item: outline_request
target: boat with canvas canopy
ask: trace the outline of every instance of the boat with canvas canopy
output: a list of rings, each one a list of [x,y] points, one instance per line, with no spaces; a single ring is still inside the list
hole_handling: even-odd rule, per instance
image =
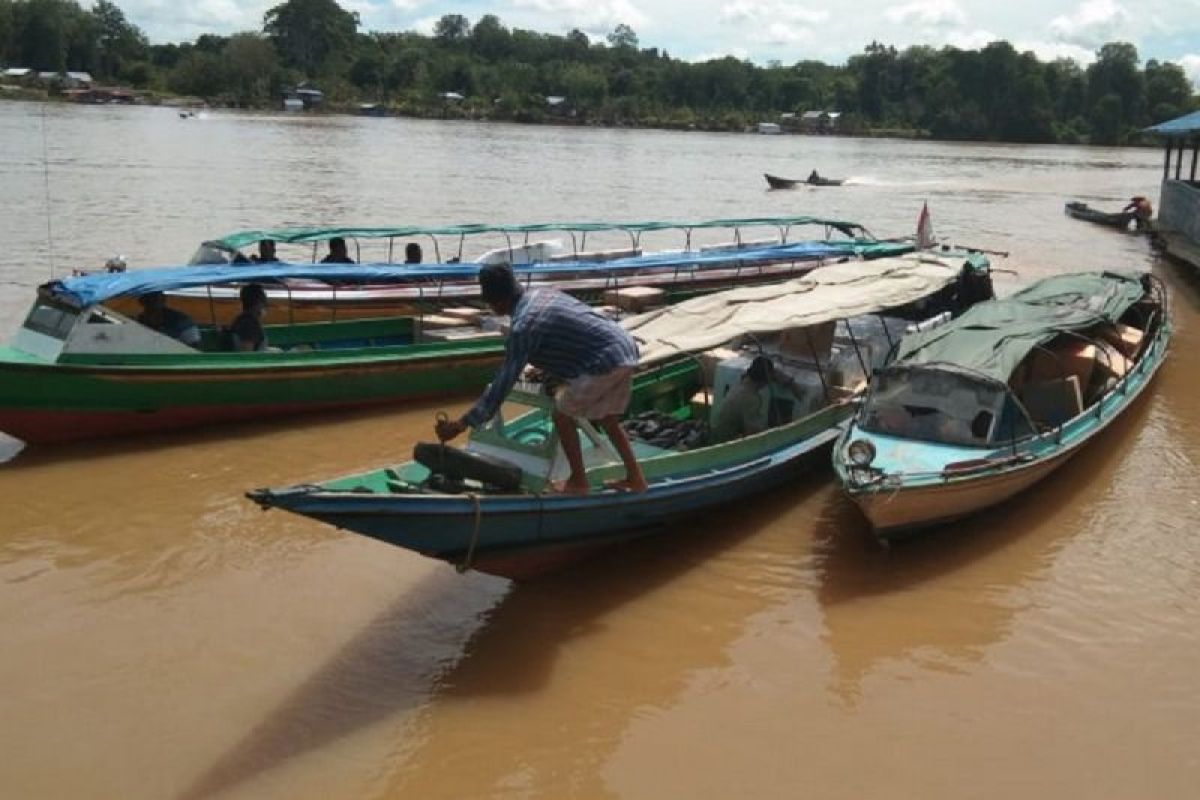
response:
[[[413,294],[413,274],[477,285],[478,264],[421,265],[410,270],[389,266],[268,263],[160,268],[75,276],[40,287],[35,303],[9,346],[0,349],[0,430],[29,444],[121,435],[318,410],[374,405],[472,390],[485,385],[502,353],[501,322],[437,284],[429,293],[446,303],[439,315],[367,317],[331,309],[331,319],[307,322],[292,282],[320,283],[331,296],[386,294],[395,286],[419,298],[427,289],[419,284]],[[261,352],[230,352],[226,331],[242,307],[216,301],[218,293],[237,299],[240,287],[253,283],[269,287],[265,334],[272,349]],[[160,292],[173,313],[183,313],[195,323],[196,339],[191,345],[139,323],[141,298]],[[826,247],[800,242],[745,249],[737,254],[738,268],[748,275],[766,264],[767,275],[779,258],[804,258],[797,270],[807,272],[816,262],[806,260],[814,252],[829,253]],[[729,263],[729,253],[689,252],[656,255],[655,268],[683,275],[711,259]],[[515,266],[526,285],[535,285],[575,266],[557,264]],[[205,300],[190,309],[176,303],[183,291]],[[610,285],[622,286],[622,279],[610,275]]]
[[[248,496],[263,507],[289,510],[456,565],[514,578],[529,577],[595,549],[785,482],[794,471],[812,460],[820,463],[851,411],[872,364],[879,363],[907,325],[954,312],[969,294],[989,285],[987,261],[981,255],[911,255],[857,264],[830,265],[778,285],[731,289],[631,318],[622,323],[641,346],[640,366],[624,424],[650,488],[636,494],[602,488],[623,469],[607,441],[587,422],[580,423],[590,495],[564,495],[548,491],[552,481],[565,477],[567,466],[551,425],[552,400],[538,384],[519,385],[508,400],[528,410],[502,414],[472,433],[465,448],[420,443],[411,461],[319,483],[252,491]],[[791,389],[772,385],[759,397],[769,411],[766,430],[742,437],[716,442],[706,423],[720,414],[721,406],[756,354],[768,356]],[[687,427],[687,435],[673,439],[665,430]]]
[[[895,359],[873,376],[869,392],[857,416],[834,448],[834,468],[847,495],[858,505],[882,539],[901,537],[912,530],[957,519],[1009,499],[1055,470],[1119,416],[1145,391],[1165,359],[1171,334],[1166,291],[1160,280],[1147,273],[1094,272],[1054,276],[1003,299],[979,304],[948,325],[904,337]]]
[[[391,316],[417,316],[478,299],[477,271],[484,264],[509,263],[525,285],[553,285],[592,304],[609,303],[616,293],[632,289],[653,289],[667,302],[706,291],[787,279],[823,263],[846,258],[873,258],[903,254],[914,249],[912,241],[879,241],[859,223],[806,216],[709,220],[693,222],[669,221],[567,223],[371,228],[297,228],[245,231],[203,243],[192,259],[192,265],[251,265],[245,251],[262,241],[272,241],[285,266],[319,260],[324,243],[341,238],[356,261],[402,273],[378,284],[289,278],[267,287],[269,299],[277,300],[268,311],[269,323]],[[206,286],[167,291],[170,305],[197,319],[211,313],[231,315],[238,304],[237,286]],[[422,243],[422,263],[397,263],[397,259],[416,243]],[[116,310],[137,313],[133,303],[117,301]]]

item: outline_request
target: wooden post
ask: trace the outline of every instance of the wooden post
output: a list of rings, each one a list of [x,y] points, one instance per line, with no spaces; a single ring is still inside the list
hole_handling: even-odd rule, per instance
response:
[[[1190,181],[1194,183],[1196,181],[1197,167],[1197,158],[1200,153],[1200,138],[1192,141],[1193,148],[1190,175]]]
[[[1179,143],[1179,147],[1176,158],[1175,175],[1175,179],[1178,180],[1181,178],[1181,173],[1183,153],[1185,144],[1183,139],[1181,138]]]
[[[1164,164],[1163,179],[1166,180],[1169,178],[1169,173],[1172,145],[1171,139],[1167,137],[1165,144],[1165,153]]]

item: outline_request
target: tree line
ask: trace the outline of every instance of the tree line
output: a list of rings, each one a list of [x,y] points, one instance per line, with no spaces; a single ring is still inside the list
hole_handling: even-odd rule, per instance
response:
[[[212,103],[238,107],[275,107],[286,89],[307,82],[323,91],[330,109],[347,108],[358,102],[379,102],[398,114],[537,122],[551,119],[591,124],[730,130],[810,109],[843,111],[841,129],[853,133],[891,132],[944,139],[1113,144],[1138,142],[1140,128],[1200,108],[1200,101],[1180,66],[1151,59],[1142,64],[1135,46],[1120,41],[1103,45],[1086,69],[1068,58],[1045,62],[1000,40],[977,50],[916,46],[901,50],[875,42],[840,66],[809,60],[760,66],[730,56],[691,64],[655,47],[643,48],[630,26],[619,25],[601,41],[576,30],[560,35],[506,27],[496,15],[485,15],[473,23],[459,13],[442,16],[429,36],[413,32],[363,32],[358,15],[329,0],[288,0],[265,12],[262,29],[223,36],[205,33],[191,42],[152,45],[113,1],[100,0],[88,10],[74,0],[0,0],[0,64],[46,70],[87,70],[98,80],[155,92],[201,97]]]

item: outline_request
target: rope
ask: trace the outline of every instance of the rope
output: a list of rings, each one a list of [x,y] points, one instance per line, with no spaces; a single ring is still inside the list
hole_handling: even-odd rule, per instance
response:
[[[46,118],[46,103],[43,101],[41,109],[41,125],[43,158],[44,190],[46,213],[47,242],[50,270],[50,278],[54,279],[56,270],[54,263],[54,251],[52,230],[51,209],[50,180],[48,162],[48,152]]]
[[[464,573],[472,568],[474,554],[478,540],[481,524],[481,505],[479,495],[473,492],[467,495],[472,500],[474,512],[473,531],[465,557],[463,561],[455,567],[458,573]]]

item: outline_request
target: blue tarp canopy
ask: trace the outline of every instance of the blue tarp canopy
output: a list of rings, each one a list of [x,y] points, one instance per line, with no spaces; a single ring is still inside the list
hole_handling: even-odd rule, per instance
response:
[[[1151,133],[1170,138],[1180,138],[1200,134],[1200,111],[1196,111],[1178,118],[1157,124],[1144,129],[1144,132]]]
[[[477,264],[403,265],[337,265],[273,263],[242,265],[161,267],[118,273],[99,273],[53,281],[43,286],[42,291],[57,301],[81,308],[101,303],[111,298],[215,285],[255,282],[272,283],[287,279],[326,280],[333,284],[402,284],[473,280],[481,267]],[[584,273],[589,276],[618,278],[623,274],[650,268],[676,268],[685,274],[691,271],[733,266],[748,267],[789,260],[808,261],[865,254],[876,255],[898,254],[912,249],[911,245],[884,243],[862,244],[847,242],[801,242],[738,250],[668,252],[604,262],[556,262],[552,264],[517,265],[513,269],[519,279],[564,277]]]

